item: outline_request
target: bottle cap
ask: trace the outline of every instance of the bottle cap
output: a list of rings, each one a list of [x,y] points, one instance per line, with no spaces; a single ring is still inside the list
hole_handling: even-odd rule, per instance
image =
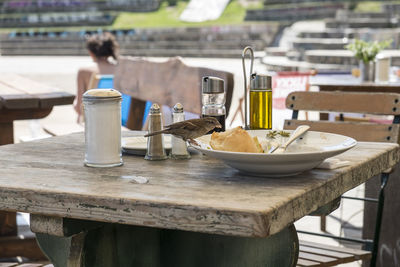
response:
[[[178,103],[174,106],[173,111],[175,113],[183,113],[183,105],[180,103]]]
[[[271,89],[272,87],[272,78],[271,76],[253,73],[252,75],[251,73],[250,89],[253,90],[264,90]]]
[[[87,100],[94,99],[112,99],[117,99],[122,97],[121,93],[116,90],[112,89],[93,89],[86,91],[83,95],[83,99],[89,99]]]
[[[160,114],[160,108],[158,104],[157,103],[153,103],[150,109],[150,114]]]
[[[205,94],[224,93],[224,80],[219,78],[210,76],[207,76],[202,78],[202,92]]]

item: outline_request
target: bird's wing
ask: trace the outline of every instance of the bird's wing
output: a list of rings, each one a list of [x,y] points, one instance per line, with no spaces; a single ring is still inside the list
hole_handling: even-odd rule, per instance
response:
[[[164,133],[166,133],[168,129],[164,129],[164,130],[157,131],[150,133],[145,134],[144,137],[147,137],[156,135]]]
[[[187,121],[183,121],[172,124],[168,126],[168,130],[176,129],[180,129],[193,130],[197,129],[199,127],[194,123],[190,121],[192,120],[185,120]]]

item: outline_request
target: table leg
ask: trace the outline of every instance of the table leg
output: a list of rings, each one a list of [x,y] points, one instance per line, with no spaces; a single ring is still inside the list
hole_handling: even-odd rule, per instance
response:
[[[5,212],[1,211],[0,214],[0,236],[11,235],[16,235],[17,233],[16,220],[16,213],[14,212]],[[14,139],[13,138],[13,123],[12,121],[10,122],[0,122],[0,145],[12,144]]]
[[[13,135],[13,123],[12,121],[10,122],[0,122],[0,145],[12,144],[14,140]]]
[[[16,212],[10,212],[0,211],[0,236],[13,236],[17,235]]]
[[[13,120],[32,119],[37,119],[45,117],[52,111],[52,107],[48,108],[44,108],[22,109],[10,109],[2,108],[0,114],[0,145],[12,144],[14,141]],[[4,236],[17,235],[16,212],[6,212],[0,211],[0,236]]]
[[[51,112],[52,108],[23,109],[10,109],[2,108],[0,114],[0,145],[12,144],[14,141],[13,120],[29,119],[33,119],[42,118],[46,116]],[[15,212],[8,212],[0,211],[0,236],[16,236],[18,231],[17,227],[16,214]],[[35,247],[36,243],[31,243],[34,245],[30,247]]]
[[[108,266],[123,267],[127,266],[178,267],[196,266],[217,267],[278,266],[283,267],[296,265],[298,254],[298,241],[295,227],[291,225],[280,232],[267,238],[251,238],[215,235],[175,230],[165,230],[154,228],[114,224],[103,224],[105,225],[68,237],[58,237],[46,234],[36,234],[40,246],[56,267],[95,266],[99,267]]]
[[[320,120],[325,120],[323,121],[329,120],[329,113],[320,113]]]

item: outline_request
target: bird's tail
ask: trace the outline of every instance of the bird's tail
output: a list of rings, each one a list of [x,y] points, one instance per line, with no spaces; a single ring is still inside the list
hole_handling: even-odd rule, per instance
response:
[[[148,137],[164,133],[166,131],[164,130],[159,130],[161,131],[157,131],[150,133],[147,134],[143,137]]]

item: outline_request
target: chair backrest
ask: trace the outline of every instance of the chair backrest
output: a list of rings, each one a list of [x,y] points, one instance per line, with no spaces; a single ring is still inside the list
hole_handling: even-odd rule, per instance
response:
[[[186,66],[179,58],[173,58],[165,62],[155,62],[139,58],[125,57],[119,59],[115,75],[114,87],[122,92],[142,101],[148,100],[166,106],[172,107],[178,102],[183,104],[185,111],[197,114],[201,114],[201,82],[203,76],[215,76],[225,80],[226,104],[227,116],[229,111],[233,92],[233,74],[229,72],[199,67]]]
[[[352,137],[359,141],[392,142],[399,143],[400,119],[400,94],[390,93],[365,93],[343,92],[292,92],[286,99],[286,107],[293,110],[293,115],[291,120],[285,120],[284,129],[294,129],[300,125],[309,125],[312,130],[341,134]],[[382,124],[370,122],[344,121],[318,121],[298,120],[298,113],[300,110],[309,111],[349,113],[355,113],[375,115],[393,115],[395,120],[390,124]]]
[[[122,93],[121,114],[122,125],[127,127],[131,126],[137,122],[131,122],[132,120],[132,111],[133,107],[132,102],[132,98],[128,95]],[[110,88],[114,88],[114,75],[104,75],[96,74],[92,81],[94,86],[97,88],[103,89]],[[150,105],[146,102],[146,104],[144,108],[144,113],[141,121],[143,126],[143,124],[148,114],[150,109]]]

